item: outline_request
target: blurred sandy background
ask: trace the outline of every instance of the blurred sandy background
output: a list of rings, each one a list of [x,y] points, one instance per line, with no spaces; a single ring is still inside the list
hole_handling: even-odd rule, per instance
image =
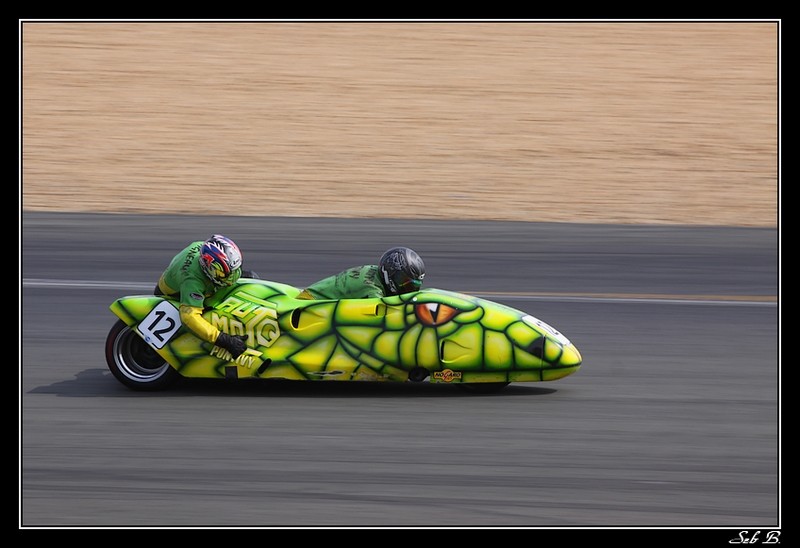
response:
[[[23,211],[169,212],[238,215],[492,219],[543,221],[777,226],[778,32],[777,22],[683,23],[129,23],[26,23],[22,24]]]

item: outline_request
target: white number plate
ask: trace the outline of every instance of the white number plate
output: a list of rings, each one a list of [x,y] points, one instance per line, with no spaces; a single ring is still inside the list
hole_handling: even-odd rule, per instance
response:
[[[166,345],[182,325],[180,319],[179,311],[170,303],[163,301],[156,306],[144,319],[137,327],[137,329],[147,343],[156,349],[161,349]]]

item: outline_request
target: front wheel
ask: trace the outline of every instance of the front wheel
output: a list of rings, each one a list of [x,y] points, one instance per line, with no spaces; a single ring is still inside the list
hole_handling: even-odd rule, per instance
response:
[[[109,369],[116,379],[130,389],[142,391],[150,391],[163,390],[173,385],[180,376],[163,358],[140,337],[132,327],[119,320],[114,324],[107,337],[105,348],[106,358]]]

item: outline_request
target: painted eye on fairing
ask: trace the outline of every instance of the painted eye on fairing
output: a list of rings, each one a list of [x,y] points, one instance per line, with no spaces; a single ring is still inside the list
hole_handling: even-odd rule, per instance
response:
[[[419,321],[425,326],[429,326],[433,327],[441,325],[451,320],[455,315],[459,313],[459,310],[446,304],[436,303],[429,303],[419,304],[415,305],[415,314]]]

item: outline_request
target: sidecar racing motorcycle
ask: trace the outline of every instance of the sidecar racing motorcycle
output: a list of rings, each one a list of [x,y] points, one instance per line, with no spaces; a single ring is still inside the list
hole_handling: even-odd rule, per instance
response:
[[[108,334],[105,346],[107,364],[114,377],[131,390],[166,390],[182,377],[225,379],[279,379],[303,381],[369,381],[453,383],[478,392],[495,391],[511,383],[553,381],[577,372],[583,357],[570,340],[551,326],[525,312],[475,296],[435,288],[382,298],[330,300],[297,300],[300,289],[287,284],[258,279],[242,278],[207,301],[204,318],[229,335],[247,335],[247,350],[234,360],[228,351],[200,339],[181,324],[177,302],[163,296],[143,295],[121,297],[109,306],[118,319]]]

